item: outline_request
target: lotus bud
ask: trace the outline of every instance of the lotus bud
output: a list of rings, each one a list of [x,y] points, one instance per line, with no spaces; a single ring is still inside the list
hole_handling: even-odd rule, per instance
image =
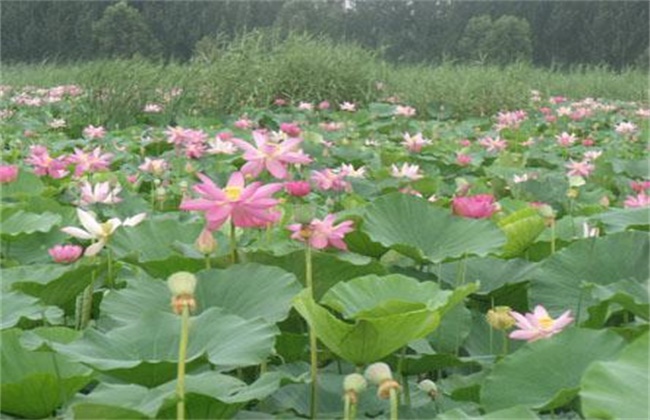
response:
[[[160,186],[162,182],[161,180],[156,178],[156,179],[153,180],[153,182],[154,186],[158,187]]]
[[[433,381],[429,379],[424,379],[426,380],[422,380],[418,385],[418,388],[429,395],[432,399],[436,398],[438,394],[438,390],[437,386],[434,381]]]
[[[314,210],[312,206],[306,205],[296,205],[294,212],[294,220],[298,223],[305,225],[310,223],[314,217]]]
[[[171,275],[168,279],[168,286],[172,294],[172,300],[171,302],[172,308],[176,314],[182,313],[185,306],[192,310],[196,309],[196,302],[194,298],[194,293],[198,279],[191,273],[187,272],[178,272]]]
[[[515,325],[516,321],[510,314],[512,309],[507,306],[498,306],[487,311],[487,321],[491,327],[497,330],[503,330],[508,329]]]
[[[207,229],[203,229],[202,231],[196,240],[194,244],[196,249],[203,254],[208,255],[215,251],[217,247],[217,242],[214,238],[212,232]]]

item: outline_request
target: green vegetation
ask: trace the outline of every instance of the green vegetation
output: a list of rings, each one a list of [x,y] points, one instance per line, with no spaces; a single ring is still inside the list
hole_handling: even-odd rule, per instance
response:
[[[313,101],[328,100],[333,103],[352,101],[365,104],[396,95],[401,102],[415,106],[421,116],[436,116],[443,105],[446,115],[460,118],[468,116],[493,114],[504,108],[514,109],[527,105],[531,89],[540,90],[542,94],[579,98],[589,96],[616,100],[647,101],[648,76],[640,70],[629,70],[616,73],[601,67],[581,67],[568,71],[555,71],[536,68],[522,63],[501,67],[446,63],[440,66],[390,64],[380,59],[375,53],[351,44],[338,44],[328,39],[294,34],[282,39],[276,32],[251,32],[228,43],[222,43],[217,39],[203,39],[191,63],[155,63],[143,59],[94,61],[63,65],[14,65],[3,68],[3,83],[15,86],[52,86],[60,84],[77,84],[92,93],[79,104],[77,111],[80,121],[123,126],[136,123],[146,103],[161,103],[165,92],[173,88],[183,88],[183,94],[173,98],[172,106],[167,106],[165,118],[171,121],[181,115],[213,116],[217,114],[242,112],[248,107],[267,107],[277,98],[293,101]]]

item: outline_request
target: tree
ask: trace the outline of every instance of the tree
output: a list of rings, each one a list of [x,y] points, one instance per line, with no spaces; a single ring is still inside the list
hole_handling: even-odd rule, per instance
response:
[[[482,15],[470,19],[466,26],[462,36],[458,43],[458,53],[460,57],[468,61],[486,62],[503,65],[517,61],[530,61],[532,54],[532,47],[530,27],[526,20],[518,17],[505,15],[492,22],[490,15]]]
[[[158,55],[161,49],[160,44],[140,14],[138,10],[128,5],[124,0],[105,9],[101,19],[92,25],[92,33],[100,53],[113,58],[131,58],[136,55],[141,55],[147,57],[154,57]]]

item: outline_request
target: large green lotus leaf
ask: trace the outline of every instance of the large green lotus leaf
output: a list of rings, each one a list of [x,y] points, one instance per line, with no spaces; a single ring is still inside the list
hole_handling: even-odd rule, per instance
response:
[[[560,312],[570,309],[584,321],[587,307],[598,303],[585,288],[586,283],[606,285],[622,280],[630,280],[638,282],[646,282],[649,276],[649,239],[647,233],[631,231],[618,233],[598,238],[591,238],[578,241],[554,254],[542,262],[531,283],[531,299],[535,304],[540,303],[552,311]]]
[[[73,304],[77,296],[92,282],[93,274],[104,270],[105,266],[101,266],[80,263],[61,268],[56,265],[37,266],[34,272],[30,273],[29,266],[25,267],[19,267],[10,274],[10,281],[13,289],[39,298],[45,305],[55,305],[65,309]],[[48,270],[52,270],[43,276],[37,275],[43,270]]]
[[[499,362],[488,376],[481,390],[481,403],[487,412],[505,409],[514,405],[520,405],[537,410],[557,408],[566,404],[578,395],[581,379],[588,366],[596,361],[611,360],[624,346],[624,340],[615,333],[605,330],[592,330],[572,328],[553,337],[529,343]]]
[[[472,254],[483,255],[496,251],[505,243],[505,235],[491,222],[486,220],[468,219],[452,216],[449,211],[431,206],[427,201],[410,195],[396,193],[381,197],[368,206],[365,218],[364,229],[372,240],[378,242],[420,262],[439,262]]]
[[[597,328],[603,326],[613,311],[624,309],[629,311],[639,318],[647,321],[650,316],[649,282],[640,282],[625,279],[608,285],[591,285],[590,289],[590,293],[593,300],[599,303],[588,308],[589,315],[589,319],[585,324],[586,327]]]
[[[380,275],[387,274],[386,268],[381,264],[375,261],[368,261],[356,262],[343,259],[334,254],[313,251],[312,256],[312,266],[314,290],[314,295],[318,299],[324,295],[326,291],[336,284],[358,277],[371,274],[376,274]],[[305,283],[305,253],[302,249],[283,256],[276,256],[262,252],[246,254],[247,260],[257,262],[265,265],[276,266],[294,274],[299,281]]]
[[[277,372],[266,373],[249,386],[237,378],[210,371],[198,374],[187,375],[185,379],[187,418],[203,419],[208,418],[228,419],[249,401],[262,399],[276,391],[288,377]],[[101,383],[90,395],[77,397],[70,405],[75,418],[105,418],[109,419],[130,418],[174,418],[176,413],[175,393],[176,381],[174,380],[153,389],[131,384],[113,384]]]
[[[259,265],[254,263],[245,263],[232,266],[224,270],[205,270],[197,273],[198,282],[195,292],[198,313],[213,307],[221,308],[226,313],[237,315],[245,319],[261,318],[270,323],[276,323],[286,318],[291,308],[293,298],[301,289],[294,275],[276,267]],[[101,307],[102,318],[122,324],[128,324],[139,318],[146,311],[169,311],[171,295],[166,282],[145,278],[135,278],[128,282],[125,289],[111,292],[102,300]]]
[[[648,402],[649,380],[648,381],[649,356],[648,333],[626,346],[615,361],[599,362],[593,363],[586,371],[582,379],[580,395],[583,415],[588,418],[611,419],[615,418],[624,419],[643,419],[650,418],[650,414]]]
[[[28,234],[36,232],[48,232],[56,225],[60,223],[62,219],[60,215],[49,212],[45,212],[41,214],[27,212],[19,210],[7,216],[4,215],[8,212],[3,211],[2,218],[0,225],[0,234],[10,236],[16,236],[22,234]]]
[[[342,387],[345,375],[323,372],[318,375],[318,396],[317,400],[319,419],[328,419],[341,418],[343,413]],[[310,383],[305,383],[285,385],[265,401],[265,412],[295,411],[300,416],[308,417],[310,408]],[[377,415],[385,405],[384,402],[366,392],[360,395],[358,402],[358,413],[370,412]]]
[[[180,317],[169,312],[148,312],[130,325],[104,333],[94,330],[86,330],[82,339],[66,345],[54,344],[56,350],[90,366],[122,378],[128,378],[134,383],[143,383],[149,386],[158,385],[173,376],[178,357],[178,350],[180,331]],[[221,370],[257,364],[265,360],[272,351],[276,335],[280,332],[276,328],[260,319],[252,320],[245,320],[235,315],[225,314],[218,308],[212,308],[191,319],[187,357],[187,362],[200,361],[204,355]],[[146,371],[148,375],[138,375],[138,367],[142,371]]]
[[[508,240],[504,246],[503,256],[509,258],[517,256],[527,249],[545,229],[544,219],[540,216],[538,211],[532,207],[528,207],[517,211],[500,220],[498,223],[499,227],[503,230]]]
[[[46,264],[37,264],[39,265],[22,266],[7,268],[3,268],[2,273],[2,291],[4,292],[12,290],[14,284],[21,283],[36,283],[45,284],[62,276],[76,267],[72,265]]]
[[[132,253],[136,254],[139,262],[155,261],[164,260],[176,253],[174,246],[175,242],[188,243],[193,243],[203,228],[202,224],[179,220],[171,216],[162,216],[152,219],[148,219],[136,226],[118,229],[108,245],[114,250],[116,256],[120,258]]]
[[[347,321],[340,319],[323,306],[317,304],[310,295],[310,290],[306,289],[295,299],[294,306],[313,329],[318,337],[330,350],[347,360],[356,364],[367,364],[381,359],[412,341],[425,336],[432,332],[438,327],[442,316],[478,287],[474,284],[459,288],[452,293],[438,291],[447,297],[441,302],[434,296],[427,296],[431,301],[431,307],[421,302],[422,297],[415,301],[386,300],[382,302],[378,301],[376,308],[365,308],[361,305],[369,302],[363,295],[369,292],[368,283],[374,281],[378,289],[382,288],[381,284],[386,279],[378,278],[371,280],[367,277],[358,282],[354,280],[344,287],[349,295],[346,302],[335,302],[332,297],[328,299],[329,303],[354,316]],[[418,281],[401,276],[391,277],[391,282],[397,283],[389,287],[412,289],[411,281]],[[430,288],[424,283],[421,292],[426,293]]]
[[[13,327],[20,323],[22,319],[33,321],[42,320],[49,323],[60,323],[63,319],[63,311],[59,308],[52,306],[47,306],[42,304],[39,299],[17,292],[3,293],[0,297],[0,305],[1,319],[0,328],[4,329]]]
[[[475,257],[443,264],[438,268],[433,269],[434,274],[438,275],[442,281],[452,286],[469,282],[480,282],[480,287],[477,293],[482,294],[487,294],[502,287],[507,284],[519,283],[529,280],[537,267],[538,265],[522,259],[512,259],[506,260],[493,257]]]
[[[92,370],[77,363],[73,363],[66,357],[51,352],[29,351],[21,346],[20,341],[22,331],[15,329],[10,329],[2,332],[1,349],[1,376],[2,412],[8,414],[31,418],[42,418],[49,417],[55,409],[68,400],[91,380],[93,374]]]
[[[8,260],[14,260],[18,262],[22,265],[31,265],[51,262],[53,258],[49,255],[48,250],[58,244],[64,243],[69,240],[69,236],[58,230],[55,229],[47,233],[37,232],[30,234],[22,234],[0,242],[3,256]]]
[[[605,232],[612,233],[626,230],[632,228],[645,227],[646,231],[650,222],[650,210],[646,207],[642,208],[611,209],[611,210],[607,212],[599,214],[590,218],[590,220],[601,222]]]
[[[40,196],[44,189],[44,186],[39,177],[31,173],[20,169],[18,178],[15,182],[3,184],[2,189],[2,196],[22,199],[32,196]]]
[[[458,305],[446,314],[440,325],[428,338],[432,346],[440,353],[456,353],[470,332],[472,315],[469,309],[462,305]]]
[[[302,288],[293,274],[276,267],[252,263],[236,264],[224,270],[209,270],[198,273],[198,285],[195,293],[199,308],[218,307],[229,313],[235,314],[245,319],[262,318],[270,323],[275,323],[286,319],[292,306],[292,300]]]
[[[362,317],[368,311],[388,302],[411,303],[419,304],[417,308],[435,309],[446,304],[449,297],[452,293],[451,291],[443,291],[435,282],[420,282],[413,278],[398,274],[392,274],[386,276],[368,275],[350,281],[337,284],[326,293],[321,300],[321,304],[329,307],[341,313],[345,318],[350,319]]]
[[[536,420],[540,418],[528,408],[518,405],[512,407],[492,412],[480,417],[482,419],[489,419],[500,420],[504,419],[527,420]],[[456,408],[445,412],[437,416],[436,419],[445,420],[464,420],[477,419],[476,415],[470,415],[458,408]]]

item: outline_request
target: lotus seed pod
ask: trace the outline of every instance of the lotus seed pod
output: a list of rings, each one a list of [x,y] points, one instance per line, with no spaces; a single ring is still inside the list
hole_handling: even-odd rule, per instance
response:
[[[387,364],[380,362],[369,365],[365,372],[365,376],[368,381],[376,385],[380,385],[384,382],[392,379],[392,373],[390,368]]]
[[[197,280],[195,276],[191,273],[187,272],[178,272],[171,275],[168,279],[168,286],[173,296],[189,295],[193,295],[196,286]]]
[[[343,387],[345,392],[349,392],[351,391],[357,393],[361,393],[366,389],[367,385],[366,379],[362,375],[357,373],[353,373],[348,375],[345,377]]]
[[[507,306],[498,306],[487,311],[487,321],[491,327],[497,330],[503,330],[508,329],[515,325],[516,321],[510,314],[512,309]]]
[[[427,393],[431,398],[435,398],[438,394],[438,390],[437,386],[434,381],[433,381],[429,379],[425,379],[418,384],[418,388],[423,391]]]

